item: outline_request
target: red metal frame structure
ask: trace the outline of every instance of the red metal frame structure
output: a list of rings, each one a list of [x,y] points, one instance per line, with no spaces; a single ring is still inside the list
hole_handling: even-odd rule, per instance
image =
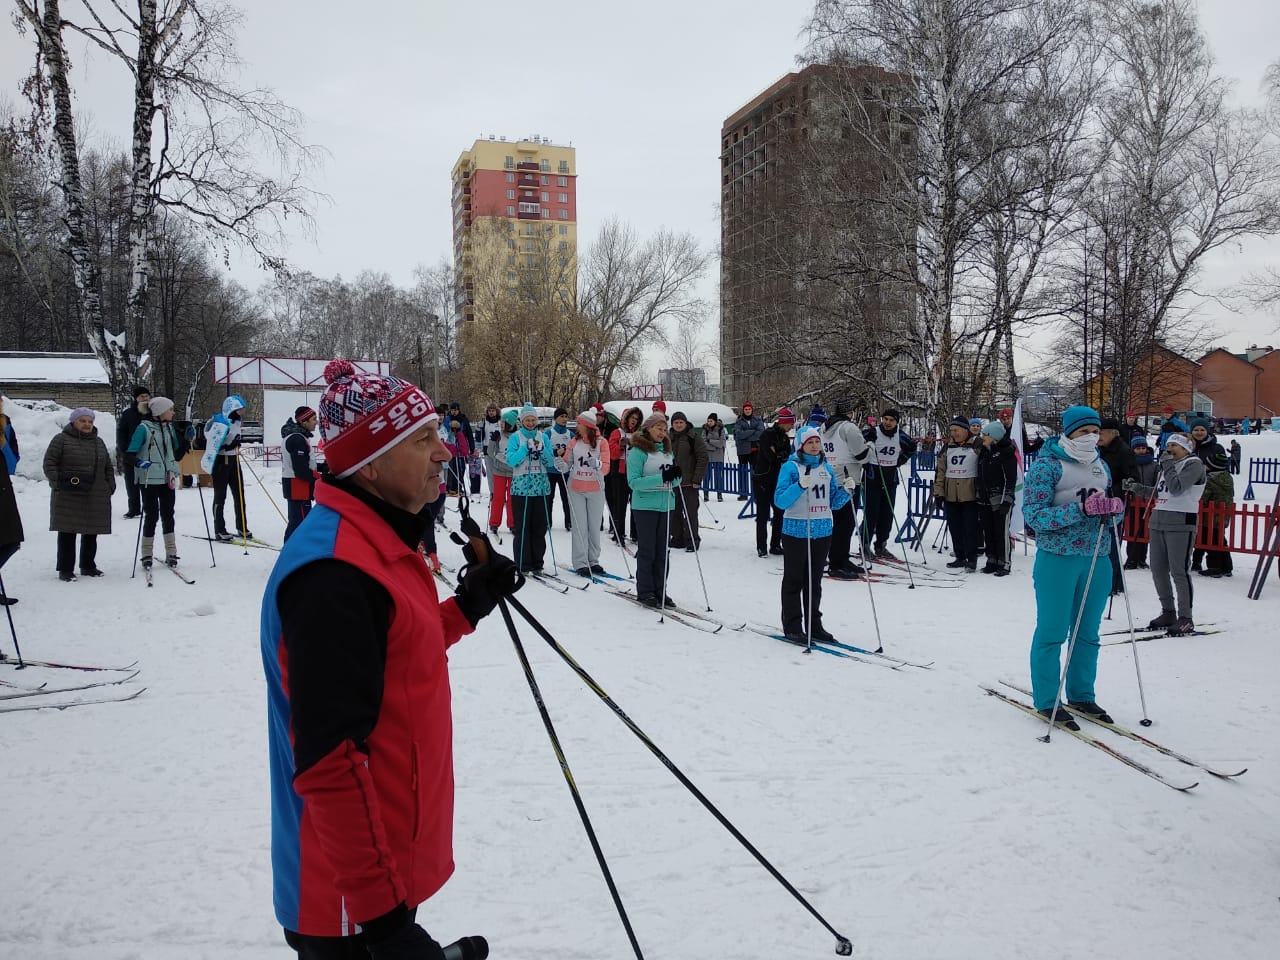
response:
[[[213,358],[213,383],[229,385],[296,387],[320,389],[326,387],[322,372],[331,359],[246,356],[219,356]],[[380,360],[349,360],[357,372],[385,376],[391,373],[391,362]]]

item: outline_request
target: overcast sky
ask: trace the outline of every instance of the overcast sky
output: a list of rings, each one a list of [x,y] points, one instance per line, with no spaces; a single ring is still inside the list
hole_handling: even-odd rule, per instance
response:
[[[240,38],[244,85],[267,85],[307,116],[307,139],[330,153],[314,184],[331,199],[317,210],[316,241],[298,241],[286,252],[291,264],[319,275],[353,277],[364,268],[388,273],[397,284],[410,285],[413,267],[451,256],[450,170],[461,150],[490,133],[516,139],[536,134],[577,147],[580,239],[586,247],[602,219],[616,215],[645,235],[663,227],[693,232],[708,248],[718,244],[719,132],[723,118],[794,67],[812,0],[644,0],[564,0],[547,6],[504,0],[446,4],[437,0],[387,0],[367,5],[335,0],[256,0],[240,3],[246,14]],[[1201,0],[1201,20],[1223,73],[1235,79],[1238,100],[1256,103],[1263,70],[1280,52],[1280,22],[1273,0]],[[94,135],[122,150],[128,141],[132,89],[128,77],[71,39],[78,109],[92,114]],[[1280,244],[1270,240],[1221,251],[1207,265],[1200,288],[1218,290],[1280,256]],[[1280,344],[1277,316],[1248,312],[1241,317],[1210,303],[1203,313],[1224,333],[1223,344],[1237,351],[1253,341]],[[17,102],[19,80],[30,64],[30,39],[20,39],[7,18],[0,30],[0,89]],[[246,263],[232,268],[238,279],[255,288],[264,277]],[[713,268],[704,287],[708,298],[715,294],[718,270]],[[80,4],[64,0],[64,12],[73,16]]]

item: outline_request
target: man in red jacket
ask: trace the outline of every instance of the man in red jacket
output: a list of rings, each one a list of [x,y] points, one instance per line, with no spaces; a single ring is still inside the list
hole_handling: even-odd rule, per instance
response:
[[[417,907],[441,888],[453,871],[452,830],[454,785],[447,649],[523,583],[511,560],[472,546],[455,597],[439,602],[435,581],[417,549],[450,454],[440,438],[438,416],[428,395],[397,377],[357,374],[348,361],[333,361],[324,371],[328,386],[318,410],[330,472],[316,487],[317,506],[283,546],[263,597],[261,643],[268,688],[272,807],[272,848],[275,911],[287,941],[303,960],[371,957],[375,960],[443,960],[441,946],[416,921]]]

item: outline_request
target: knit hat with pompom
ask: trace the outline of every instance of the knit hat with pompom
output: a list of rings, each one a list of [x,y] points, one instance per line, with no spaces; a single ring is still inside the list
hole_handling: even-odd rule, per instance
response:
[[[349,360],[333,360],[324,369],[324,379],[328,385],[319,404],[319,418],[326,459],[331,470],[339,478],[349,477],[360,468],[410,436],[427,424],[438,419],[435,407],[426,393],[411,383],[396,376],[359,373]]]

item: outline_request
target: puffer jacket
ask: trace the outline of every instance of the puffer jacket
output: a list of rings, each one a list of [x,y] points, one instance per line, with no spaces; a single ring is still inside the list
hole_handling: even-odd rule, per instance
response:
[[[814,456],[797,450],[780,468],[773,496],[773,505],[784,511],[806,494],[799,481],[801,468],[827,471],[829,477],[830,505],[832,512],[842,509],[844,505],[850,502],[851,496],[837,482],[834,470],[821,456]],[[830,536],[834,530],[832,518],[817,520],[802,520],[786,516],[783,521],[782,533],[787,536],[803,539],[819,539]]]
[[[56,532],[95,535],[111,534],[111,498],[115,490],[116,478],[112,458],[96,427],[88,434],[82,434],[70,423],[50,441],[44,457],[43,471],[51,487],[51,509],[50,530]],[[70,474],[87,475],[93,477],[87,492],[71,492],[59,490],[60,478]]]
[[[682,487],[700,487],[705,475],[709,458],[706,445],[702,438],[695,434],[691,426],[687,426],[683,432],[669,431],[668,436],[674,462],[681,470],[682,476],[679,482]]]
[[[163,423],[153,420],[146,420],[140,423],[128,448],[128,452],[136,455],[136,463],[149,462],[149,467],[136,469],[136,482],[140,485],[158,485],[168,483],[168,474],[179,475],[178,460],[182,455],[172,422]]]
[[[948,451],[968,447],[981,451],[981,441],[976,438],[970,438],[959,444],[948,441],[938,453],[933,490],[933,496],[943,496],[947,502],[959,503],[976,501],[978,497],[976,478],[956,478],[947,476]]]
[[[623,427],[632,413],[641,413],[638,407],[625,409],[619,422],[620,426],[609,438],[610,458],[622,473],[622,461],[626,460],[629,450],[632,433],[627,432]]]
[[[483,425],[484,435],[483,451],[490,476],[499,477],[513,477],[513,470],[507,462],[505,453],[510,436],[514,431],[509,424],[500,419],[496,424],[486,420]]]
[[[662,463],[672,463],[669,437],[659,445],[641,430],[631,435],[626,462],[626,476],[632,492],[631,504],[633,510],[645,510],[659,512],[669,512],[675,503],[670,485],[663,482],[657,471],[645,476],[645,467],[650,458],[655,458]]]
[[[702,438],[707,447],[708,461],[712,463],[725,463],[725,454],[727,446],[728,435],[726,429],[722,423],[717,422],[717,426],[713,428],[703,427]]]
[[[1061,449],[1056,436],[1044,441],[1040,453],[1025,479],[1023,512],[1026,523],[1035,531],[1037,550],[1059,555],[1076,556],[1091,556],[1097,543],[1102,518],[1086,515],[1083,510],[1084,493],[1105,491],[1110,483],[1109,470],[1099,455],[1087,466],[1092,475],[1089,488],[1073,491],[1071,501],[1056,505],[1054,501],[1058,486],[1064,475],[1064,463],[1071,463],[1073,472],[1077,472],[1078,465]]]
[[[1014,504],[1017,476],[1017,464],[1016,451],[1009,437],[1005,436],[989,446],[983,445],[979,451],[978,472],[978,490],[980,505],[996,508]]]

